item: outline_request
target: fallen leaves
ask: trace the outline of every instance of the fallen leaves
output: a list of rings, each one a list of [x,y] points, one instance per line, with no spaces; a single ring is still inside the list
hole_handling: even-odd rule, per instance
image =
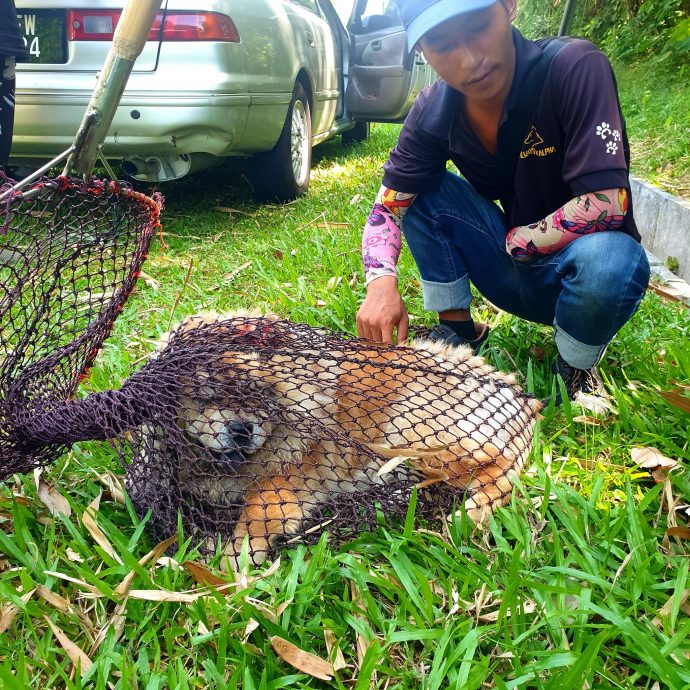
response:
[[[688,306],[688,297],[687,290],[680,289],[674,286],[672,283],[677,281],[672,281],[667,285],[650,282],[648,287],[659,296],[669,301],[678,302],[687,306]],[[679,286],[682,285],[683,281],[678,281]]]
[[[44,617],[55,637],[64,650],[74,666],[80,668],[82,677],[91,667],[92,663],[88,656],[74,643],[69,639],[63,631],[46,616]]]
[[[0,608],[0,634],[6,631],[11,625],[16,615],[20,609],[17,605],[10,603]],[[33,589],[21,595],[20,599],[24,604],[31,598],[35,591],[35,589]]]
[[[245,262],[239,266],[223,276],[223,282],[222,286],[225,287],[230,283],[243,271],[252,265],[252,261],[250,260]]]
[[[63,496],[51,485],[46,482],[42,476],[43,468],[36,468],[34,471],[34,478],[38,496],[43,503],[52,515],[56,515],[61,514],[67,517],[71,516],[72,511],[67,499]]]
[[[668,391],[659,391],[659,393],[668,403],[686,413],[690,414],[690,397],[684,394],[690,391],[690,387],[682,385]]]
[[[663,482],[667,477],[669,472],[676,468],[678,464],[677,460],[669,458],[662,454],[658,449],[651,447],[635,447],[631,449],[631,458],[634,463],[640,466],[640,468],[648,470],[651,475],[657,483]]]
[[[677,466],[677,461],[667,457],[654,447],[635,447],[631,449],[631,457],[634,463],[645,469],[660,469],[658,468],[669,469]]]
[[[99,494],[87,507],[82,516],[81,520],[83,525],[87,530],[98,545],[119,564],[124,564],[119,555],[117,554],[107,538],[97,524],[96,519],[100,504],[101,494]]]
[[[273,648],[277,655],[294,668],[313,677],[323,680],[331,680],[333,675],[333,666],[327,661],[311,653],[303,651],[298,647],[287,640],[277,636],[272,636],[270,641]]]

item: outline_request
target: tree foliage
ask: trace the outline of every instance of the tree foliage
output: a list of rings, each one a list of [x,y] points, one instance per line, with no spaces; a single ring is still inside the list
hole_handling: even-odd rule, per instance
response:
[[[613,59],[627,61],[652,58],[667,62],[685,70],[690,62],[690,0],[578,0],[569,33],[590,39],[602,48]],[[518,24],[525,33],[533,37],[557,34],[567,0],[521,0],[518,4]]]

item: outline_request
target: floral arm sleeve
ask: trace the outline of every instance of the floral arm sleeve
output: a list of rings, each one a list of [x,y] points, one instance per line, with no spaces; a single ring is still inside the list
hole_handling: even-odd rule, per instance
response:
[[[401,227],[404,216],[417,194],[398,192],[383,186],[379,190],[376,200],[365,225],[362,242],[362,252],[366,283],[367,285],[377,278],[387,275],[397,276],[396,266],[401,250]]]
[[[624,187],[579,195],[542,220],[526,226],[518,226],[509,231],[506,238],[506,250],[515,259],[526,260],[536,256],[555,253],[580,236],[596,232],[619,229],[622,225],[628,208],[628,192]]]

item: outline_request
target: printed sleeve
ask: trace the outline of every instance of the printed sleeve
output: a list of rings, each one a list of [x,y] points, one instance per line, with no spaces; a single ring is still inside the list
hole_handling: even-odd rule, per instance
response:
[[[424,131],[420,123],[421,116],[425,107],[428,107],[428,94],[423,91],[415,102],[403,125],[396,145],[391,151],[384,167],[383,185],[399,192],[416,194],[436,191],[441,184],[449,157],[448,142],[437,138]]]
[[[362,245],[362,254],[367,285],[374,280],[385,275],[396,276],[398,272],[396,268],[402,245],[402,237],[401,226],[405,214],[414,200],[415,195],[410,193],[403,193],[381,186],[376,201],[368,218],[363,232]]]
[[[577,41],[572,49],[581,53],[570,62],[561,76],[555,71],[560,84],[556,92],[564,131],[565,148],[563,172],[563,178],[570,186],[574,196],[603,189],[609,189],[628,186],[628,173],[624,150],[624,136],[623,125],[612,68],[605,55],[589,42]]]

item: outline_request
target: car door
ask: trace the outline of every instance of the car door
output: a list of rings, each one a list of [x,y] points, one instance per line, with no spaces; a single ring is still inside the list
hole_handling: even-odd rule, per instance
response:
[[[345,105],[350,117],[354,119],[374,121],[401,121],[405,117],[420,90],[435,80],[436,75],[420,53],[407,51],[407,37],[393,0],[356,0],[348,28],[350,38],[349,65],[346,83]]]

